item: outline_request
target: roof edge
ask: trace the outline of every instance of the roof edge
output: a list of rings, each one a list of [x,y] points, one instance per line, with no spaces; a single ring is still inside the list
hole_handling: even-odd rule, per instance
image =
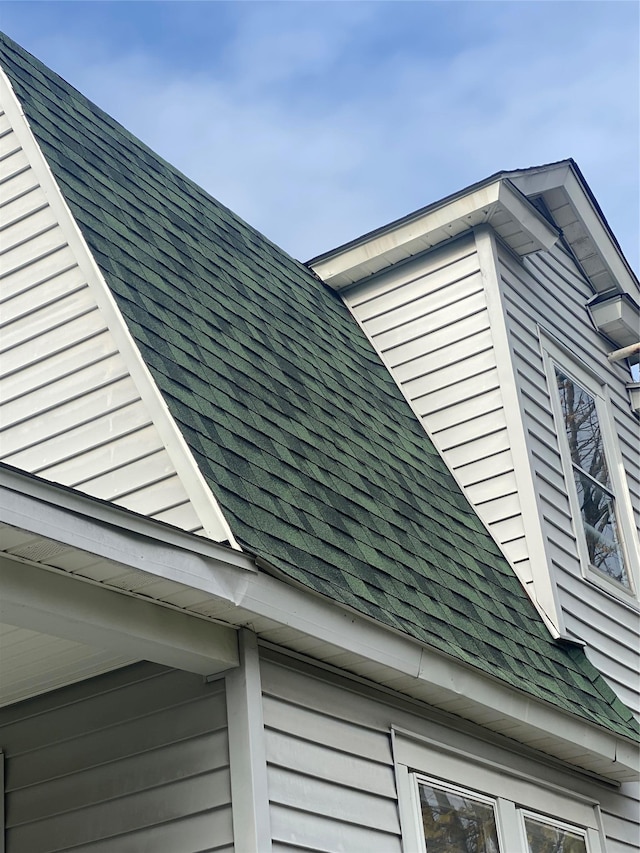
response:
[[[542,166],[503,173],[526,197],[542,196],[553,215],[562,201],[574,213],[575,221],[568,221],[566,210],[561,220],[559,211],[557,221],[578,265],[590,282],[596,294],[614,291],[639,295],[640,285],[638,277],[629,264],[597,200],[578,165],[572,158]],[[576,221],[581,224],[582,229],[576,228]]]
[[[505,208],[501,210],[524,232],[538,237],[538,244],[522,242],[522,237],[510,234],[504,240],[519,256],[550,248],[555,240],[542,240],[535,230],[545,226],[558,237],[562,236],[595,293],[622,292],[640,294],[640,283],[624,254],[599,204],[575,160],[567,159],[522,169],[500,171],[459,191],[309,260],[306,264],[332,288],[341,290],[419,251],[425,251],[486,220],[495,226],[497,210],[487,211],[485,220],[476,221],[484,192],[490,193],[498,184],[513,189],[524,205],[520,210],[507,202],[506,192],[500,201]],[[555,191],[556,206],[563,202],[574,212],[570,222],[566,215],[559,219],[556,227],[532,204],[531,199],[541,197],[547,201]],[[461,215],[461,204],[465,199],[470,209]]]
[[[207,535],[219,541],[228,541],[235,549],[240,549],[230,525],[212,489],[204,478],[188,445],[143,357],[126,321],[61,189],[48,161],[32,129],[18,97],[7,74],[0,66],[0,94],[3,98],[3,108],[14,132],[46,196],[59,224],[64,228],[68,243],[85,276],[92,294],[118,347],[141,397],[145,403],[190,501]]]
[[[308,266],[333,289],[341,291],[398,262],[428,250],[483,224],[490,223],[510,248],[520,256],[551,248],[561,234],[509,179],[500,174],[446,198],[309,261]]]
[[[348,671],[367,677],[373,662],[382,682],[395,682],[403,693],[500,733],[503,726],[513,740],[540,752],[558,755],[565,764],[618,782],[638,778],[637,747],[633,739],[528,695],[478,670],[321,597],[258,571],[250,556],[185,532],[0,464],[3,475],[1,518],[5,523],[106,559],[114,559],[133,570],[188,585],[216,601],[230,604],[231,625],[244,626],[248,622],[285,626],[303,644],[310,637],[317,639],[317,657],[321,661],[323,648],[329,661],[338,648],[349,655]],[[296,651],[295,638],[289,646]],[[133,535],[137,547],[130,547]]]

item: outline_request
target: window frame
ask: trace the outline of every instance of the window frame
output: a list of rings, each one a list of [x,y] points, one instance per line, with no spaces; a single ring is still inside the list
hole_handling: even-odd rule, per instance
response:
[[[423,827],[419,788],[421,780],[478,801],[493,803],[500,853],[528,853],[523,813],[544,823],[578,831],[585,836],[588,853],[605,853],[606,849],[598,800],[551,782],[541,775],[542,765],[535,773],[522,769],[529,763],[512,754],[508,764],[498,760],[461,749],[450,744],[393,726],[391,736],[402,838],[402,850],[406,853],[428,853]],[[503,750],[488,751],[499,757]]]
[[[584,839],[586,853],[595,853],[588,827],[564,821],[559,818],[545,814],[502,797],[490,796],[474,790],[417,772],[412,772],[412,780],[415,790],[414,797],[418,807],[416,813],[418,824],[418,833],[422,835],[423,845],[421,853],[429,853],[429,848],[424,834],[420,796],[420,784],[427,784],[439,789],[491,807],[494,813],[498,848],[497,853],[508,853],[517,849],[524,853],[528,853],[526,819],[529,818],[541,824],[569,832]],[[599,840],[596,849],[600,853],[601,847]]]
[[[558,819],[552,818],[546,815],[542,815],[529,809],[520,808],[518,811],[519,818],[522,826],[523,839],[526,845],[526,818],[528,817],[542,824],[584,837],[586,853],[591,853],[592,849],[587,829]]]
[[[414,789],[414,799],[417,805],[416,816],[418,825],[417,830],[418,834],[422,836],[423,847],[421,853],[428,853],[428,849],[424,835],[422,816],[422,810],[420,798],[420,784],[429,784],[441,790],[475,801],[492,808],[494,814],[499,853],[507,850],[506,842],[503,838],[503,832],[501,828],[501,817],[498,807],[498,799],[447,781],[418,772],[413,772],[411,776]]]
[[[585,364],[580,364],[562,348],[541,334],[545,370],[564,478],[566,492],[569,502],[582,575],[586,580],[623,601],[637,605],[638,597],[638,578],[640,571],[637,554],[638,547],[628,488],[625,481],[624,467],[616,436],[612,411],[607,385],[590,371]],[[574,465],[566,433],[565,420],[557,384],[556,371],[560,372],[584,390],[594,400],[604,455],[612,488],[603,490],[612,495],[620,549],[629,581],[628,588],[591,564],[574,473]]]

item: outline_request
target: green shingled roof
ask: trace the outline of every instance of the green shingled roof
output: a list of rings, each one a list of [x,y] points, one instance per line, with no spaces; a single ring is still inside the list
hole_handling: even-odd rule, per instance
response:
[[[316,277],[177,171],[39,62],[4,37],[0,41],[0,59],[62,191],[152,373],[201,470],[219,502],[239,543],[274,567],[282,575],[555,706],[629,737],[637,731],[632,716],[580,651],[553,643],[522,587],[463,495],[371,346],[338,297]]]

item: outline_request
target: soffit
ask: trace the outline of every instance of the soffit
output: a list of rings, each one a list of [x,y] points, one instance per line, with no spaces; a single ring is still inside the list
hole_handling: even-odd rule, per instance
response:
[[[640,294],[640,287],[637,277],[630,267],[597,202],[576,164],[571,159],[554,164],[504,173],[506,177],[527,197],[541,197],[557,225],[561,229],[562,235],[596,294],[627,292],[637,301]]]
[[[367,235],[352,243],[311,260],[309,264],[319,277],[335,290],[341,291],[403,260],[426,251],[480,225],[489,224],[509,247],[520,256],[552,247],[559,234],[508,180],[496,179],[444,200]]]

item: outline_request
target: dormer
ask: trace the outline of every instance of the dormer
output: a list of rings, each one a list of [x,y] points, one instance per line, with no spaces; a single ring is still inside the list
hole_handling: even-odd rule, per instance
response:
[[[584,643],[624,700],[638,710],[637,679],[640,488],[637,459],[638,423],[629,395],[634,390],[630,367],[638,351],[640,287],[576,164],[569,160],[537,168],[501,173],[309,262],[318,275],[340,292],[483,521],[497,541],[556,639]],[[576,451],[576,440],[593,443],[592,451]],[[582,418],[582,432],[571,432],[576,418]]]

